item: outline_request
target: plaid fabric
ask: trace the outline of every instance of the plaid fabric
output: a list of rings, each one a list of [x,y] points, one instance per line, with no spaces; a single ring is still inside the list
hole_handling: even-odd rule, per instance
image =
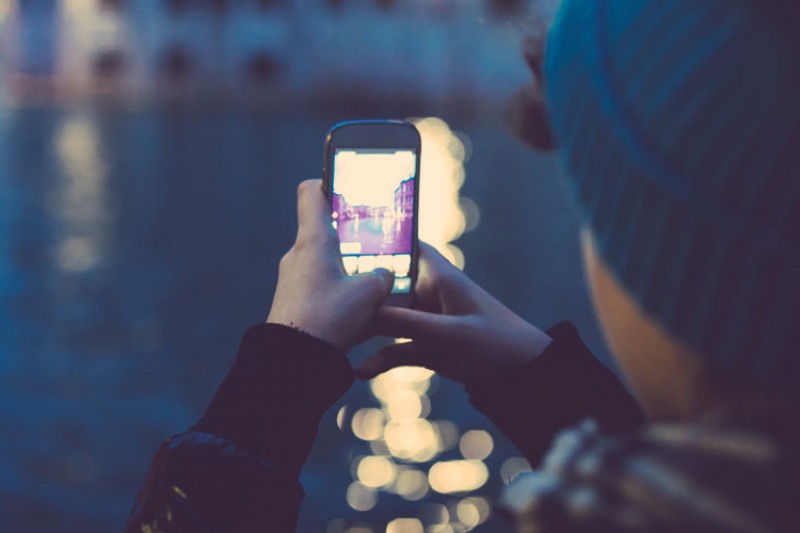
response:
[[[680,425],[654,424],[629,437],[613,438],[602,434],[593,421],[587,421],[558,435],[541,469],[518,477],[503,493],[500,508],[514,516],[520,532],[656,531],[753,532],[800,531],[800,513],[795,502],[800,486],[800,470],[795,452],[798,441],[786,442],[750,425],[733,425],[717,422]]]

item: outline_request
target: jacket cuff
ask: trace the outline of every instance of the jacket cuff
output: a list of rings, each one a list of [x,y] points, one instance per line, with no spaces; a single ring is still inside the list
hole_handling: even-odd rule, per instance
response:
[[[293,328],[276,324],[260,324],[250,328],[243,338],[235,361],[203,417],[192,429],[214,434],[232,440],[240,447],[254,451],[280,468],[290,475],[298,474],[314,440],[320,418],[354,382],[354,372],[345,354],[326,342]]]
[[[645,420],[637,403],[613,373],[594,357],[580,338],[575,327],[570,322],[562,322],[546,331],[554,339],[543,353],[523,367],[499,379],[475,384],[467,387],[471,403],[493,421],[520,449],[534,467],[538,464],[558,431],[587,417],[595,418],[603,429],[610,432],[633,430]]]

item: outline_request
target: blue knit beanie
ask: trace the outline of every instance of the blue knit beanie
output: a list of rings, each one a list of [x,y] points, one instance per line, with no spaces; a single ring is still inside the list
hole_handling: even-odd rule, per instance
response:
[[[793,401],[800,400],[800,98],[800,17],[795,2],[776,0],[565,0],[548,40],[546,65],[548,102],[553,129],[565,159],[569,182],[604,262],[644,311],[667,331],[695,349],[708,363]]]

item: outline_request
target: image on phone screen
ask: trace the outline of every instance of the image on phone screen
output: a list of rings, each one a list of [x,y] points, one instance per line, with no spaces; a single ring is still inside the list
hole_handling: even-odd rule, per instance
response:
[[[332,190],[332,214],[333,224],[338,233],[344,268],[351,275],[380,268],[388,269],[396,274],[392,294],[409,294],[412,288],[411,271],[414,225],[414,207],[416,180],[416,154],[414,150],[370,149],[336,149],[333,159]]]

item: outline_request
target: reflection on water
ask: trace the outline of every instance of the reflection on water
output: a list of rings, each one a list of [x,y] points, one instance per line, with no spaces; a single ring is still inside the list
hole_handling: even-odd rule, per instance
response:
[[[432,245],[459,268],[463,269],[465,261],[463,252],[450,242],[457,240],[467,228],[466,214],[472,217],[470,224],[472,230],[477,226],[479,214],[478,205],[471,201],[470,210],[463,210],[460,203],[459,192],[464,183],[465,175],[464,164],[468,155],[464,142],[466,138],[452,131],[443,120],[433,117],[419,120],[413,120],[420,133],[422,144],[420,199],[420,216],[419,231],[420,239]]]
[[[59,224],[55,245],[57,262],[63,271],[78,273],[88,271],[102,261],[109,228],[108,168],[101,157],[100,139],[95,125],[85,116],[78,115],[65,120],[56,133],[54,148],[58,159],[58,164],[63,171],[62,180],[51,194],[54,216]]]
[[[387,524],[386,531],[388,533],[423,533],[423,525],[418,519],[412,518],[398,518],[391,521]]]
[[[131,112],[120,108],[8,109],[0,107],[0,428],[0,521],[8,531],[118,531],[153,452],[164,437],[187,427],[199,417],[230,363],[244,328],[265,318],[277,273],[277,259],[288,249],[295,231],[295,186],[303,178],[319,174],[323,136],[331,124],[346,117],[278,116],[215,108],[146,108]],[[365,384],[358,383],[322,422],[317,443],[302,476],[307,498],[301,513],[300,531],[432,531],[503,530],[488,508],[503,482],[525,467],[510,444],[468,405],[462,389],[421,368],[399,368]],[[498,125],[465,127],[469,139],[435,118],[418,122],[423,135],[422,234],[459,265],[466,254],[468,272],[516,309],[537,321],[573,316],[583,303],[580,284],[574,281],[548,282],[572,267],[579,282],[578,260],[550,242],[554,232],[575,229],[553,187],[552,164],[535,158],[507,138]],[[527,249],[526,240],[546,246],[554,268],[546,270]],[[354,354],[359,361],[374,345]],[[542,181],[528,177],[539,167]],[[466,160],[471,179],[463,181]],[[477,202],[464,200],[462,189]]]

